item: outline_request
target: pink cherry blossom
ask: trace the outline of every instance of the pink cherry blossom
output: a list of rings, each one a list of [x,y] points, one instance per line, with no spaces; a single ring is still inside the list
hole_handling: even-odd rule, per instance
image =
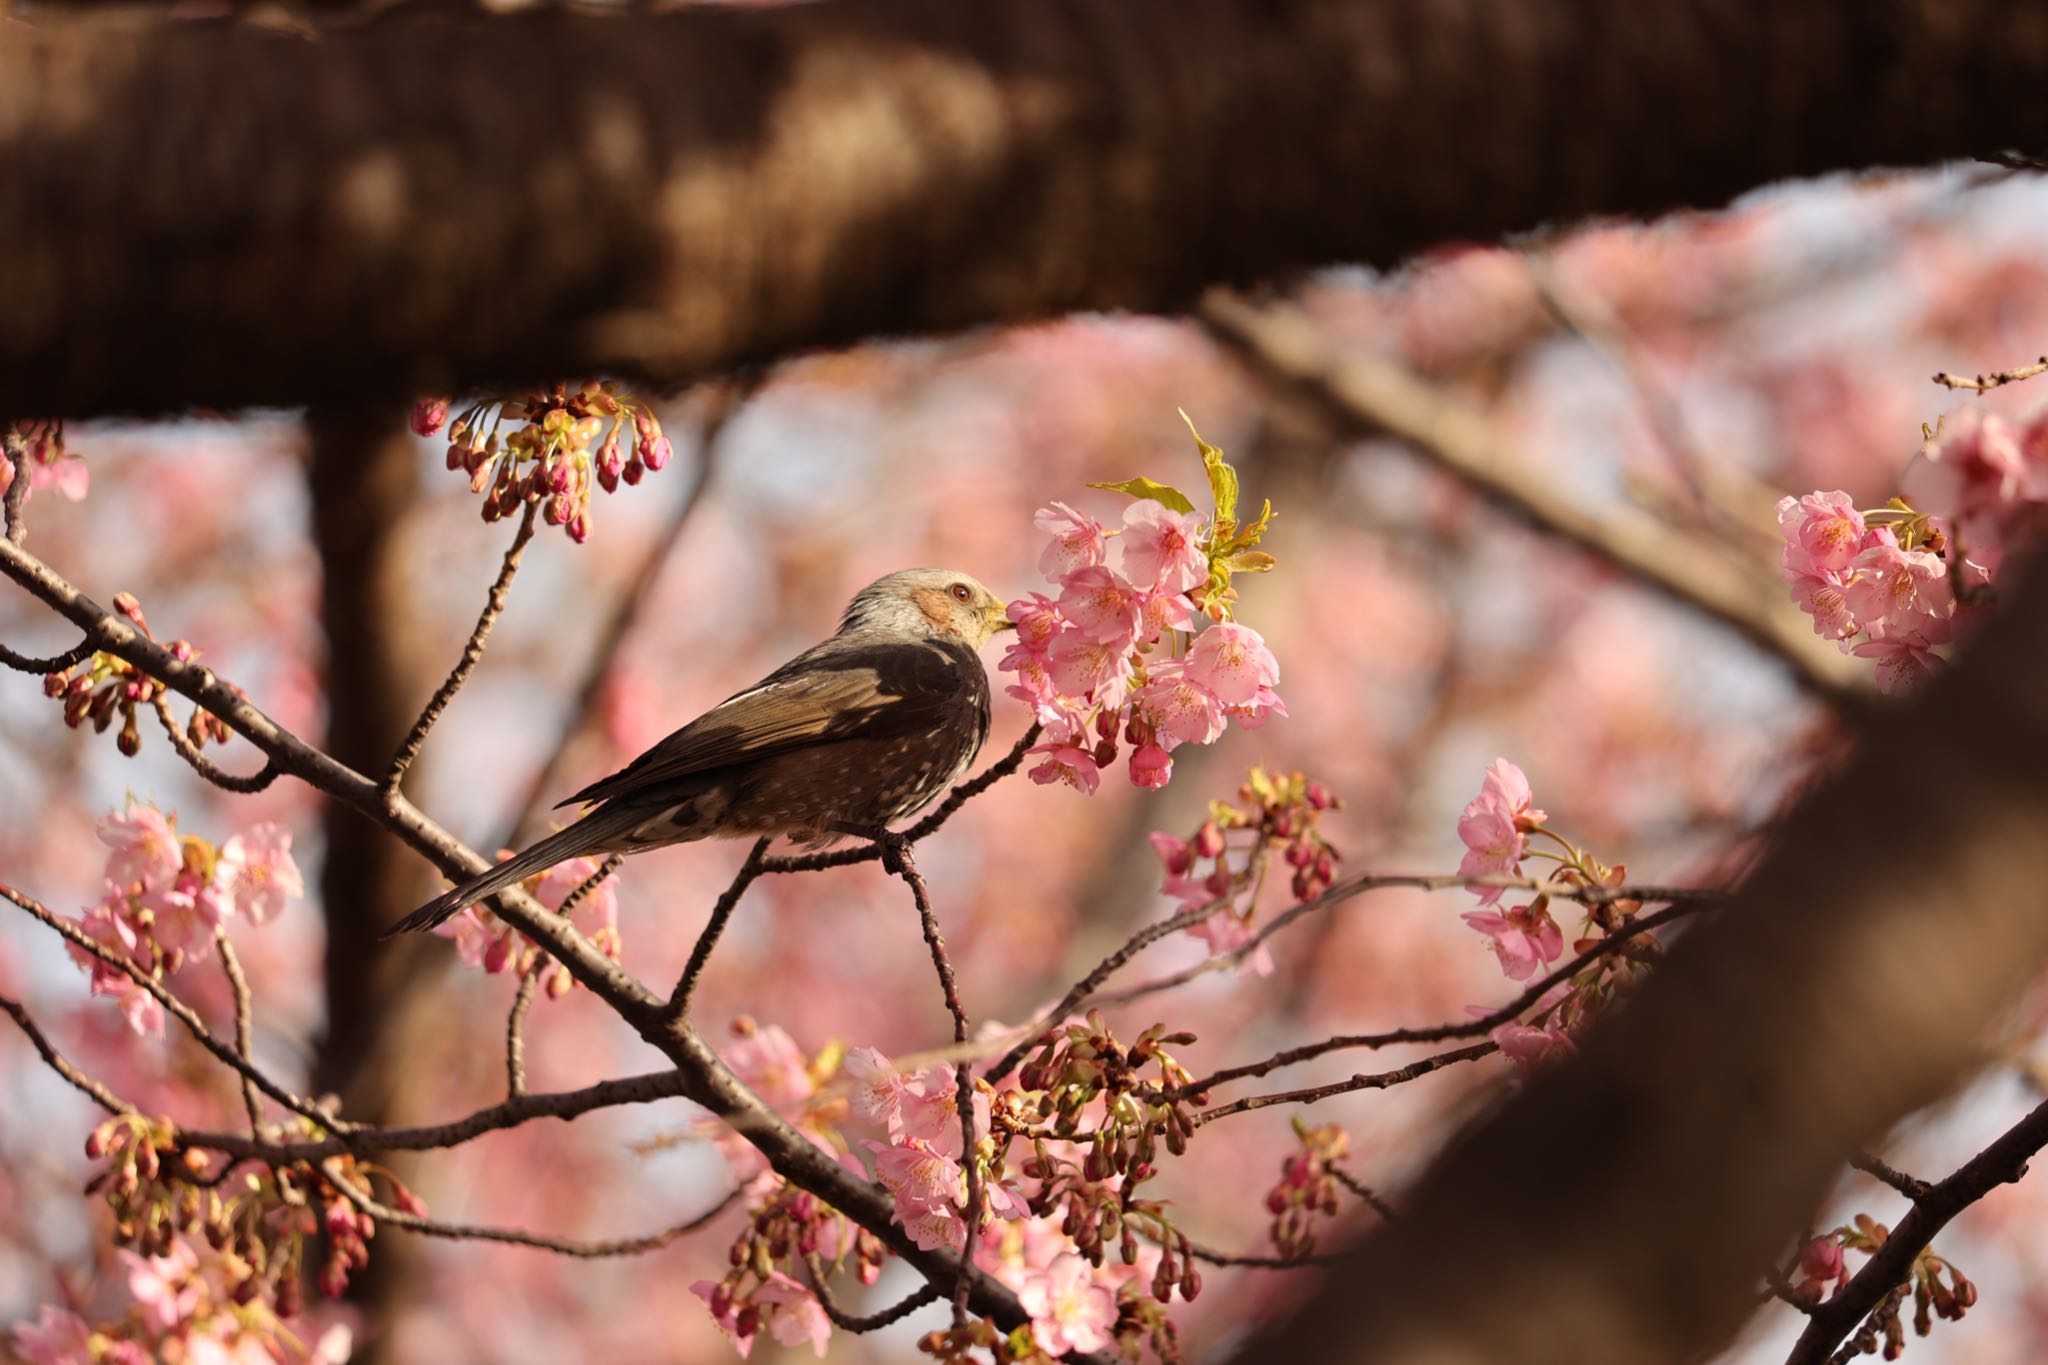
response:
[[[124,888],[140,884],[145,890],[168,886],[177,876],[183,864],[182,846],[169,818],[153,805],[130,802],[122,813],[105,815],[96,825],[97,836],[110,850],[105,869],[105,879],[112,885]]]
[[[842,1060],[840,1074],[847,1082],[850,1108],[857,1118],[893,1133],[900,1129],[902,1103],[908,1091],[907,1083],[888,1058],[872,1047],[861,1046],[850,1049]]]
[[[1554,1024],[1544,1028],[1512,1023],[1495,1028],[1489,1037],[1518,1066],[1534,1069],[1577,1053],[1577,1045],[1569,1034]]]
[[[1063,620],[1055,603],[1042,594],[1034,593],[1007,604],[1006,611],[1009,619],[1016,627],[1017,647],[1029,652],[1041,652],[1060,628]]]
[[[1563,943],[1561,930],[1546,909],[1523,905],[1505,911],[1476,911],[1463,913],[1464,922],[1487,936],[1504,972],[1511,980],[1526,981],[1561,956]]]
[[[27,1365],[92,1365],[91,1329],[84,1320],[69,1311],[47,1305],[42,1307],[35,1323],[17,1323],[10,1330],[14,1349]]]
[[[1846,1281],[1847,1277],[1842,1248],[1833,1236],[1812,1239],[1803,1249],[1799,1264],[1799,1276],[1793,1291],[1812,1302],[1819,1302],[1833,1285]]]
[[[1541,824],[1546,814],[1532,807],[1532,794],[1524,772],[1504,758],[1497,758],[1487,769],[1480,794],[1465,807],[1458,824],[1458,833],[1468,850],[1460,864],[1459,875],[1469,877],[1514,874],[1527,849],[1526,832]],[[1482,903],[1491,904],[1500,898],[1501,888],[1472,887]]]
[[[192,960],[203,960],[210,956],[216,928],[223,922],[228,909],[227,902],[215,885],[201,883],[196,876],[182,873],[171,886],[144,892],[136,901],[141,911],[147,912],[148,933],[162,948],[179,950]]]
[[[1228,706],[1250,704],[1262,690],[1276,686],[1279,680],[1279,664],[1257,632],[1236,622],[1221,622],[1211,626],[1196,638],[1186,661],[1188,675]]]
[[[125,972],[75,945],[66,944],[71,959],[89,972],[91,995],[114,997],[126,1024],[140,1036],[163,1036],[164,1012],[160,1002]],[[141,940],[124,914],[125,901],[111,899],[89,908],[78,923],[84,933],[116,956],[134,960]]]
[[[1053,1358],[1071,1352],[1094,1352],[1107,1346],[1118,1315],[1115,1293],[1097,1280],[1089,1262],[1078,1254],[1070,1253],[1057,1257],[1048,1267],[1027,1277],[1017,1295],[1031,1321],[1033,1340],[1040,1350]]]
[[[868,1144],[876,1159],[876,1178],[893,1195],[896,1219],[919,1246],[929,1250],[957,1247],[965,1229],[958,1211],[965,1201],[965,1172],[957,1161],[940,1153],[924,1140],[910,1139],[896,1145]]]
[[[753,1293],[753,1303],[769,1307],[767,1323],[774,1338],[783,1345],[792,1347],[808,1342],[818,1358],[825,1358],[832,1325],[812,1290],[779,1271],[771,1271],[766,1283]]]
[[[1783,554],[1786,571],[1803,573],[1836,572],[1846,569],[1861,547],[1866,530],[1864,520],[1847,493],[1817,491],[1798,498],[1784,497],[1776,506],[1778,523],[1788,542]]]
[[[1069,743],[1041,743],[1026,752],[1043,756],[1042,761],[1028,771],[1028,775],[1033,782],[1043,785],[1058,782],[1074,787],[1084,794],[1092,794],[1099,788],[1100,774],[1091,752],[1077,745]]]
[[[1268,687],[1262,685],[1248,703],[1225,706],[1225,714],[1246,730],[1258,730],[1274,715],[1285,717],[1288,713],[1288,709],[1280,697]]]
[[[1787,575],[1793,601],[1813,619],[1815,633],[1825,639],[1840,641],[1856,634],[1861,627],[1848,607],[1845,586],[1846,574],[1830,573],[1796,573]]]
[[[1124,530],[1119,538],[1122,570],[1132,583],[1145,590],[1167,593],[1185,593],[1208,582],[1208,559],[1199,542],[1202,526],[1199,516],[1178,513],[1153,499],[1140,499],[1127,505],[1122,515]]]
[[[1942,660],[1933,653],[1926,642],[1909,633],[1873,639],[1857,645],[1852,651],[1856,656],[1875,660],[1875,681],[1880,692],[1887,695],[1909,695],[1927,682],[1941,666]]]
[[[165,1329],[177,1328],[193,1316],[209,1297],[205,1283],[199,1275],[198,1258],[189,1245],[180,1238],[174,1238],[166,1255],[143,1257],[125,1249],[120,1254],[128,1269],[128,1286],[130,1294],[155,1326]]]
[[[1102,564],[1079,567],[1063,577],[1058,613],[1087,639],[1102,642],[1127,651],[1138,634],[1141,614],[1141,596],[1122,575]]]
[[[1006,693],[1032,706],[1036,719],[1042,724],[1048,723],[1056,713],[1062,698],[1060,690],[1051,675],[1046,654],[1039,648],[1028,648],[1020,642],[1010,648],[998,665],[999,671],[1014,672],[1018,680],[1005,688]]]
[[[710,1280],[701,1280],[691,1284],[690,1291],[705,1301],[718,1327],[731,1341],[741,1358],[749,1357],[757,1330],[758,1316],[736,1302],[721,1283]]]
[[[1844,590],[1846,605],[1858,622],[1874,637],[1920,632],[1923,639],[1946,638],[1946,623],[1955,608],[1953,590],[1942,558],[1924,550],[1903,550],[1890,530],[1882,529],[1876,541],[1857,555],[1854,561],[1855,575]]]
[[[1256,935],[1248,922],[1226,907],[1188,928],[1188,933],[1206,944],[1211,955],[1218,956],[1237,953],[1255,941]],[[1262,944],[1245,957],[1244,969],[1261,976],[1271,975],[1274,969],[1273,960],[1268,949]]]
[[[1129,760],[1129,774],[1134,785],[1151,790],[1162,788],[1171,780],[1173,762],[1167,750],[1158,744],[1144,744],[1133,750]]]
[[[1059,693],[1069,697],[1090,697],[1108,706],[1121,706],[1125,696],[1130,669],[1128,657],[1130,641],[1105,641],[1094,638],[1077,627],[1068,626],[1055,637],[1046,651],[1047,672]]]
[[[1195,615],[1193,604],[1185,594],[1155,591],[1140,594],[1140,621],[1137,637],[1139,643],[1157,642],[1169,629],[1184,632],[1191,630]]]
[[[291,831],[273,822],[263,822],[230,838],[221,849],[215,875],[233,910],[253,924],[261,925],[274,917],[289,900],[304,897],[304,878],[291,853]]]
[[[723,1059],[736,1075],[769,1106],[787,1110],[810,1096],[816,1090],[804,1056],[788,1033],[778,1025],[755,1025],[745,1029],[720,1052]]]
[[[1047,579],[1058,581],[1077,568],[1103,563],[1106,555],[1105,529],[1093,518],[1063,502],[1055,501],[1035,513],[1034,524],[1053,538],[1040,555],[1039,570]]]
[[[1213,692],[1189,675],[1185,660],[1161,660],[1150,665],[1148,679],[1135,696],[1135,708],[1168,751],[1182,743],[1213,743],[1226,727],[1222,702]]]

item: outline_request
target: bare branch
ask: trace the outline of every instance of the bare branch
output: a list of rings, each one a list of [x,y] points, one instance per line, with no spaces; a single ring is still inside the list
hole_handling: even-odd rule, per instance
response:
[[[1394,1222],[1399,1216],[1394,1208],[1381,1196],[1355,1176],[1339,1167],[1330,1167],[1330,1175],[1354,1193],[1383,1219]]]
[[[2019,1181],[2026,1173],[2030,1159],[2048,1142],[2048,1102],[2042,1103],[1948,1177],[1925,1190],[1879,1248],[1844,1288],[1816,1309],[1787,1359],[1786,1365],[1822,1365],[1857,1324],[1873,1311],[1888,1292],[1904,1282],[1914,1259],[1951,1219],[2000,1185]]]
[[[268,760],[254,773],[243,776],[228,773],[213,763],[177,723],[164,694],[158,691],[151,699],[153,708],[172,747],[204,780],[224,790],[242,794],[250,794],[264,790],[281,774],[274,760]]]
[[[893,1305],[870,1314],[857,1316],[847,1312],[836,1302],[829,1288],[824,1268],[815,1252],[805,1252],[804,1261],[810,1277],[813,1292],[829,1320],[839,1329],[858,1334],[875,1331],[901,1320],[919,1309],[941,1300],[945,1296],[935,1284],[927,1283]]]
[[[772,837],[765,836],[756,840],[731,883],[714,905],[688,961],[671,994],[667,1010],[668,1016],[679,1019],[686,1016],[697,981],[730,916],[747,889],[762,874],[766,851],[772,842]]]
[[[1849,1163],[1852,1167],[1879,1180],[1910,1200],[1917,1201],[1927,1196],[1933,1188],[1929,1183],[1905,1173],[1891,1166],[1872,1153],[1862,1152],[1852,1157]]]
[[[0,454],[8,462],[11,478],[0,505],[0,534],[15,545],[22,545],[26,540],[25,503],[30,488],[31,472],[28,444],[17,424],[11,422],[0,423]]]
[[[507,1098],[516,1099],[525,1094],[525,1067],[523,1027],[533,1001],[539,977],[539,972],[530,971],[521,975],[508,1016],[506,1029],[507,1049]]]
[[[355,1207],[379,1221],[417,1234],[452,1240],[484,1241],[528,1247],[580,1259],[601,1259],[642,1254],[662,1248],[682,1236],[706,1226],[726,1210],[742,1193],[738,1187],[726,1193],[717,1203],[703,1213],[654,1234],[610,1241],[588,1241],[486,1226],[445,1223],[386,1206],[341,1173],[331,1159],[321,1166],[323,1177]]]
[[[1357,1074],[1345,1080],[1317,1087],[1247,1097],[1204,1111],[1194,1117],[1197,1126],[1245,1112],[1281,1104],[1311,1104],[1335,1095],[1368,1089],[1382,1089],[1409,1082],[1446,1067],[1484,1057],[1499,1051],[1498,1045],[1489,1041],[1424,1058],[1401,1068],[1374,1074]]]
[[[100,1082],[80,1070],[54,1048],[22,1004],[6,996],[0,996],[0,1011],[10,1016],[27,1038],[45,1063],[61,1078],[85,1095],[109,1114],[128,1114],[138,1112]]]
[[[236,1049],[245,1064],[253,1066],[252,1005],[250,985],[225,927],[216,927],[214,938],[224,972],[232,990],[236,1031]],[[243,1099],[252,1134],[260,1133],[262,1122],[259,1091],[246,1071],[240,1078]]]
[[[1939,372],[1932,376],[1934,382],[1952,390],[1967,389],[1981,394],[2005,385],[2030,379],[2048,371],[2048,356],[2042,356],[2036,362],[2015,368],[1967,377],[1947,372]]]
[[[1228,292],[1212,291],[1203,298],[1199,316],[1213,334],[1267,379],[1304,398],[1349,428],[1389,435],[1537,529],[1574,545],[1672,599],[1721,622],[1788,666],[1804,685],[1840,708],[1862,709],[1874,690],[1867,669],[1819,638],[1789,598],[1733,561],[1721,546],[1643,516],[1603,515],[1557,494],[1487,418],[1396,365],[1360,354],[1340,354],[1296,308],[1255,304]]]
[[[533,535],[540,503],[529,500],[478,618],[454,667],[430,698],[395,753],[380,785],[386,794],[394,793],[423,745],[430,730],[465,683],[481,659],[490,634],[507,601],[509,590],[525,549]]]
[[[93,642],[89,639],[58,655],[46,657],[24,655],[0,644],[0,665],[26,673],[43,676],[67,670],[88,659],[96,651]]]

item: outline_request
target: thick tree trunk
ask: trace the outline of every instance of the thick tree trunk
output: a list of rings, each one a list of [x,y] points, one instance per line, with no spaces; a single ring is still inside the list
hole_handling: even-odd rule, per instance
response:
[[[669,382],[814,346],[1102,308],[1176,309],[1212,281],[1246,282],[1337,261],[1388,265],[1449,240],[1490,238],[1560,220],[1711,204],[1778,178],[2048,145],[2048,14],[1994,0],[999,0],[869,0],[760,9],[718,6],[626,15],[538,9],[506,17],[407,14],[317,33],[38,9],[0,41],[0,410],[69,414],[347,399],[379,386],[418,391],[606,371]]]

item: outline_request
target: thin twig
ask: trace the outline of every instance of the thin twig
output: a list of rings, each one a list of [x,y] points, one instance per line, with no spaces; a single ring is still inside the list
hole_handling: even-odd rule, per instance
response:
[[[12,476],[0,506],[4,508],[4,517],[0,517],[0,529],[8,541],[17,546],[24,544],[26,536],[25,505],[32,477],[27,442],[18,425],[12,422],[0,423],[0,451],[9,464]]]
[[[1482,1036],[1522,1015],[1555,986],[1572,978],[1596,961],[1620,950],[1634,938],[1702,908],[1696,903],[1674,903],[1659,911],[1618,924],[1614,931],[1525,989],[1510,1002],[1487,1014],[1463,1021],[1422,1028],[1403,1028],[1375,1034],[1341,1035],[1278,1052],[1260,1061],[1223,1069],[1182,1087],[1178,1094],[1191,1097],[1232,1081],[1263,1076],[1270,1072],[1339,1050],[1449,1041]]]
[[[507,1042],[507,1084],[508,1098],[517,1099],[525,1093],[524,1047],[523,1027],[532,1004],[539,976],[539,971],[530,971],[521,976],[508,1016],[506,1032]]]
[[[960,1267],[952,1295],[954,1332],[959,1333],[966,1324],[982,1195],[973,1105],[974,1083],[972,1068],[964,1064],[955,1068],[957,1114],[962,1134],[961,1163],[965,1171],[966,1193]],[[956,1045],[968,1041],[969,1021],[958,993],[956,979],[932,908],[927,884],[917,868],[909,842],[898,835],[895,842],[878,844],[877,855],[906,882],[912,892],[923,932],[953,1024]]]
[[[237,1052],[253,1068],[253,1012],[250,985],[225,927],[215,927],[215,943],[233,996]],[[239,1080],[252,1135],[260,1134],[262,1121],[259,1091],[245,1072]]]
[[[520,803],[507,844],[518,844],[520,834],[542,814],[548,795],[556,791],[573,750],[598,711],[597,698],[611,675],[620,647],[637,626],[690,519],[710,485],[721,434],[734,413],[750,396],[758,381],[749,379],[719,390],[701,428],[694,478],[663,531],[654,538],[624,594],[615,600],[600,629],[583,676],[565,713],[565,724],[545,763],[533,776]]]
[[[936,831],[968,802],[1020,768],[1026,752],[1037,742],[1042,728],[1034,722],[1019,739],[1005,757],[977,776],[954,787],[943,802],[902,833],[901,838],[908,843],[919,842]],[[843,849],[816,854],[766,858],[762,872],[781,874],[814,871],[872,861],[881,856],[877,844],[862,843]]]
[[[1331,1176],[1360,1198],[1383,1219],[1389,1222],[1398,1221],[1399,1216],[1395,1209],[1370,1187],[1349,1172],[1337,1167],[1330,1167]]]
[[[148,993],[210,1053],[291,1111],[344,1135],[353,1126],[329,1114],[307,1100],[282,1087],[211,1032],[192,1009],[124,955],[113,952],[70,921],[51,912],[38,901],[13,888],[0,883],[0,898],[6,899],[65,938],[68,943],[122,973]]]
[[[1195,1259],[1218,1266],[1242,1268],[1286,1270],[1325,1266],[1338,1263],[1344,1259],[1342,1253],[1308,1253],[1292,1256],[1228,1253],[1217,1251],[1199,1242],[1187,1241],[1185,1245]]]
[[[574,1258],[597,1259],[643,1254],[664,1247],[682,1236],[706,1226],[726,1210],[740,1194],[738,1187],[728,1192],[712,1207],[699,1215],[651,1235],[607,1241],[588,1241],[486,1226],[444,1223],[387,1206],[349,1180],[331,1159],[321,1166],[323,1177],[354,1206],[376,1220],[423,1235],[452,1240],[486,1241],[534,1248]]]
[[[1892,1230],[1884,1243],[1842,1289],[1817,1308],[1788,1357],[1785,1365],[1821,1365],[1856,1325],[1879,1306],[1886,1295],[1905,1282],[1913,1261],[1947,1223],[1999,1185],[2016,1182],[2026,1174],[2029,1159],[2048,1142],[2048,1102],[2043,1102],[1948,1177],[1927,1188]]]
[[[1382,1073],[1354,1075],[1346,1080],[1322,1086],[1246,1097],[1205,1111],[1195,1116],[1193,1122],[1198,1126],[1233,1115],[1279,1104],[1311,1104],[1336,1095],[1368,1089],[1382,1089],[1412,1081],[1437,1070],[1460,1063],[1479,1059],[1499,1051],[1498,1045],[1489,1041],[1424,1058],[1406,1066]]]
[[[927,1282],[898,1302],[876,1312],[858,1316],[846,1312],[831,1295],[824,1268],[815,1252],[804,1252],[803,1259],[810,1276],[812,1292],[829,1320],[839,1329],[855,1334],[875,1331],[899,1321],[925,1306],[940,1301],[944,1296],[934,1284]]]
[[[58,655],[43,657],[21,654],[0,643],[0,665],[29,674],[44,676],[66,671],[91,657],[95,650],[93,642],[88,639]]]
[[[2026,380],[2048,372],[2048,356],[2042,356],[2033,363],[2006,370],[1982,373],[1969,377],[1947,372],[1939,372],[1932,376],[1932,381],[1952,390],[1967,389],[1981,394],[2005,385]]]
[[[138,1112],[135,1107],[122,1100],[103,1084],[80,1070],[54,1048],[22,1004],[8,997],[0,996],[0,1011],[10,1016],[28,1039],[42,1059],[56,1074],[110,1114],[126,1114]]]
[[[380,786],[386,794],[396,791],[405,774],[418,755],[432,727],[468,679],[482,657],[493,626],[506,605],[510,587],[524,550],[534,534],[539,502],[529,501],[488,593],[487,600],[457,662],[424,707],[394,755]]]
[[[1929,1183],[1897,1169],[1870,1152],[1861,1152],[1852,1157],[1849,1164],[1854,1168],[1877,1179],[1910,1200],[1917,1201],[1925,1197],[1933,1189]]]
[[[220,1152],[238,1159],[257,1159],[281,1164],[363,1152],[435,1150],[460,1146],[483,1134],[518,1127],[543,1117],[568,1121],[595,1110],[689,1096],[692,1080],[677,1069],[612,1079],[568,1092],[528,1092],[446,1123],[400,1128],[353,1126],[345,1139],[334,1137],[284,1141],[253,1141],[240,1135],[202,1131],[180,1131],[179,1140],[182,1147]]]
[[[772,842],[771,836],[757,839],[731,883],[716,903],[671,994],[667,1010],[668,1016],[679,1019],[685,1017],[699,977],[728,920],[749,886],[762,874],[767,850]]]
[[[250,794],[264,790],[281,774],[274,760],[269,759],[254,773],[244,776],[228,773],[214,764],[177,724],[164,693],[158,691],[152,698],[152,705],[173,748],[204,780],[226,791],[243,794]]]

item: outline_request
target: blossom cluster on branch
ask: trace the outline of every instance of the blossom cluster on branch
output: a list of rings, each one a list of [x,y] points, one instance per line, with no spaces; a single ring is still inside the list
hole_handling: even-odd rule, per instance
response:
[[[1143,477],[1096,486],[1132,496],[1115,530],[1061,501],[1040,510],[1035,523],[1052,537],[1041,553],[1039,571],[1059,590],[1057,598],[1036,592],[1008,606],[1019,636],[998,667],[1018,676],[1007,692],[1030,704],[1045,733],[1031,779],[1094,792],[1124,743],[1129,746],[1128,772],[1134,785],[1156,789],[1171,780],[1173,750],[1183,743],[1211,744],[1233,719],[1251,729],[1287,710],[1276,691],[1280,666],[1258,632],[1234,620],[1234,573],[1270,571],[1274,558],[1259,548],[1274,512],[1267,502],[1255,519],[1239,520],[1239,478],[1218,449],[1196,436],[1214,503],[1206,518],[1180,490]]]
[[[526,503],[538,503],[545,523],[563,527],[571,539],[582,544],[592,532],[592,488],[615,493],[621,482],[636,486],[647,473],[661,471],[674,452],[650,403],[622,391],[616,381],[592,381],[509,395],[486,395],[465,404],[450,422],[451,402],[441,398],[420,399],[412,411],[411,428],[422,437],[448,432],[447,468],[469,474],[472,491],[485,495],[480,512],[486,523],[506,518]]]

